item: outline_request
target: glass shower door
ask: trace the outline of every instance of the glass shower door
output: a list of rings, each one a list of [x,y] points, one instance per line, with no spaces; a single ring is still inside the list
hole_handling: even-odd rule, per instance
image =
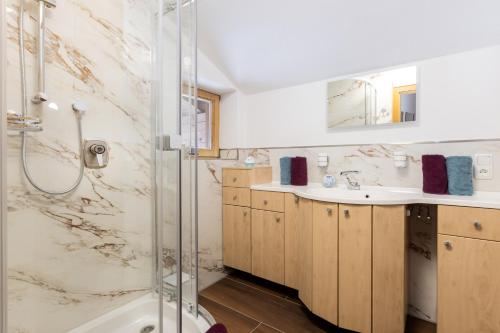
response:
[[[162,19],[161,44],[161,59],[162,65],[159,95],[162,101],[158,116],[161,127],[158,131],[161,148],[160,165],[157,169],[157,181],[160,185],[157,202],[160,212],[157,216],[158,234],[162,236],[157,240],[158,250],[161,259],[158,263],[157,288],[160,292],[160,298],[167,302],[175,302],[177,306],[177,331],[180,332],[188,324],[183,322],[183,313],[196,317],[198,313],[197,294],[197,245],[196,176],[197,172],[195,103],[196,95],[196,1],[167,1]]]

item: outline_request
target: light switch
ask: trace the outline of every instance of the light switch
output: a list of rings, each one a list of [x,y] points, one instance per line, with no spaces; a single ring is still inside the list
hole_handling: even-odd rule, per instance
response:
[[[493,155],[491,154],[476,154],[475,157],[474,166],[474,170],[475,178],[479,180],[484,180],[493,179]]]

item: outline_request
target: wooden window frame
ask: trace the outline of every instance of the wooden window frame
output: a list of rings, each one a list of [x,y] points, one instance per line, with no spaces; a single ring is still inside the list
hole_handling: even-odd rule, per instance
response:
[[[198,157],[203,158],[218,158],[220,155],[219,137],[220,119],[220,96],[216,94],[200,89],[198,89],[198,99],[202,99],[210,101],[212,105],[211,124],[211,149],[198,149]]]
[[[408,85],[396,87],[393,88],[393,100],[392,121],[394,123],[399,123],[401,122],[400,101],[400,95],[403,94],[411,94],[416,93],[417,89],[416,83],[412,85]]]

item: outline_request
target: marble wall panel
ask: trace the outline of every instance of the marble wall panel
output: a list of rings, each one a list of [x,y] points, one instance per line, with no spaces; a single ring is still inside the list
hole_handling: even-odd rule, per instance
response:
[[[8,138],[8,204],[9,332],[37,333],[46,332],[64,332],[148,292],[151,288],[152,256],[150,115],[151,93],[151,9],[148,1],[115,0],[69,0],[57,2],[57,8],[47,10],[47,90],[49,102],[57,105],[58,110],[50,109],[47,102],[41,106],[28,103],[30,115],[42,118],[44,131],[28,135],[28,165],[34,179],[44,188],[59,190],[70,186],[79,173],[77,124],[70,105],[77,100],[83,101],[89,108],[82,121],[84,138],[103,137],[110,145],[110,160],[108,168],[97,170],[86,169],[81,185],[70,195],[59,197],[48,196],[34,189],[26,180],[21,170],[20,136],[11,132]],[[18,45],[18,0],[4,1],[7,11],[7,56],[8,108],[20,112],[21,105]],[[26,1],[25,27],[26,67],[29,97],[34,93],[36,41],[36,1]]]

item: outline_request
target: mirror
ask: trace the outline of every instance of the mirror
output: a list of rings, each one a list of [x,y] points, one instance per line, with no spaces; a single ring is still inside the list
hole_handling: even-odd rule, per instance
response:
[[[411,66],[357,77],[327,82],[328,124],[328,128],[342,128],[411,122],[417,120],[417,70],[416,66]]]

